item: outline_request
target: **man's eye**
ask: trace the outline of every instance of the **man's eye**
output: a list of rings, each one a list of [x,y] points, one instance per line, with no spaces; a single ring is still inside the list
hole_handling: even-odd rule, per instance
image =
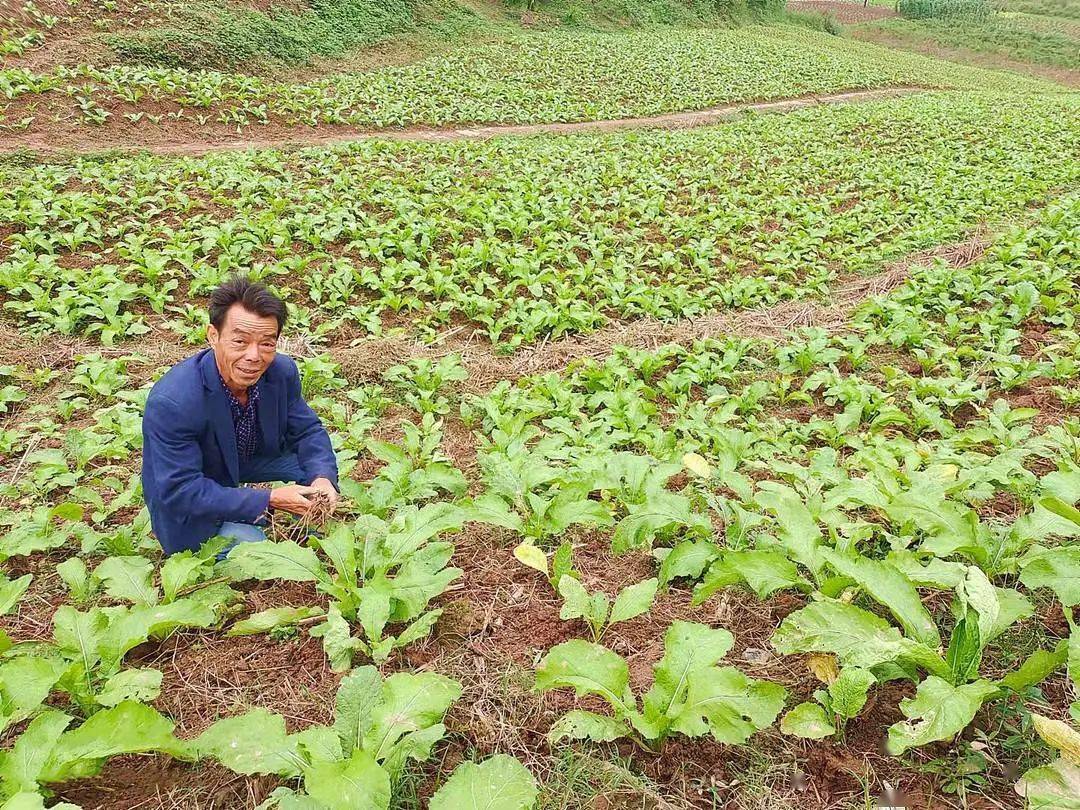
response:
[[[235,338],[230,342],[235,346],[243,346],[245,342],[241,339]]]
[[[265,351],[272,351],[276,350],[276,342],[265,342],[261,344],[261,348]]]

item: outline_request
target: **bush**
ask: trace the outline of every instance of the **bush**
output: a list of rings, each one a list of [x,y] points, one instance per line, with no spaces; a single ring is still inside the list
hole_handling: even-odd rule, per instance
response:
[[[390,37],[416,28],[416,0],[311,0],[304,12],[235,10],[217,3],[196,2],[186,5],[169,24],[130,35],[110,37],[107,41],[121,60],[132,63],[171,67],[227,69],[252,60],[268,59],[289,64],[304,63],[314,56],[335,56],[352,49],[368,46]]]
[[[984,19],[994,14],[994,9],[988,0],[898,0],[898,10],[903,16],[913,19],[944,18],[959,18]]]

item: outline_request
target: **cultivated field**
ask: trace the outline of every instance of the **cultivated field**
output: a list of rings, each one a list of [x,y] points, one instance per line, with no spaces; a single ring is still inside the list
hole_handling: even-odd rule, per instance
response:
[[[378,19],[346,14],[352,0],[236,5],[251,30],[326,24],[337,42],[286,60],[276,38],[217,68],[133,63],[134,40],[189,19],[167,3],[23,6],[5,27],[0,181],[0,810],[70,809],[517,810],[968,808],[1080,809],[1080,333],[1080,93],[1016,72],[959,65],[838,36],[762,7],[719,18],[703,1],[608,2],[605,15],[585,18],[578,4],[377,3]],[[150,386],[170,366],[205,345],[207,293],[236,271],[263,280],[287,300],[290,319],[278,349],[298,361],[304,394],[329,429],[343,477],[338,512],[300,521],[274,514],[269,541],[162,556],[141,498],[141,417]],[[607,132],[621,120],[734,106],[729,118],[684,116]],[[830,103],[765,109],[755,103],[818,94]],[[593,132],[544,128],[562,122],[599,122]],[[477,126],[539,125],[501,135]],[[305,148],[243,148],[292,141]]]

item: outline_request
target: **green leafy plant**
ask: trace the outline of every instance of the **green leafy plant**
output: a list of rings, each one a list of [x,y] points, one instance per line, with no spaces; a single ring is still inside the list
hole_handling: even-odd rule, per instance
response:
[[[654,684],[640,701],[630,690],[628,665],[617,653],[581,640],[566,642],[551,649],[536,668],[536,689],[573,688],[578,695],[595,694],[610,704],[612,715],[602,715],[582,710],[571,711],[555,722],[548,737],[553,743],[565,738],[609,741],[628,736],[647,747],[656,745],[675,732],[691,737],[709,734],[719,742],[743,745],[755,731],[770,726],[784,706],[785,690],[777,684],[751,679],[732,667],[716,666],[734,643],[729,631],[681,621],[671,624],[665,636],[665,655],[654,667]]]
[[[373,666],[355,668],[341,682],[336,697],[334,722],[331,726],[312,725],[297,733],[287,734],[283,717],[259,709],[217,721],[191,742],[191,749],[201,757],[213,758],[237,773],[249,775],[262,774],[302,780],[303,791],[288,787],[276,788],[260,808],[287,807],[302,801],[319,810],[343,810],[360,807],[389,809],[396,785],[408,763],[429,759],[432,748],[447,732],[441,721],[449,707],[459,698],[462,689],[455,681],[435,673],[397,673],[383,679]]]
[[[337,671],[348,670],[354,654],[362,654],[381,664],[393,651],[427,635],[442,610],[426,610],[428,604],[462,574],[460,569],[446,566],[454,552],[452,543],[434,540],[441,534],[459,529],[468,516],[464,510],[444,503],[434,503],[421,507],[401,507],[387,521],[370,514],[351,524],[341,523],[331,526],[308,547],[292,541],[248,543],[233,548],[222,568],[223,574],[238,579],[279,579],[298,582],[312,582],[332,599],[324,621],[311,629],[312,635],[321,637],[332,667]],[[404,625],[396,635],[386,634],[388,625]],[[363,630],[363,638],[351,635],[354,622]],[[324,553],[326,564],[316,552],[315,547]]]

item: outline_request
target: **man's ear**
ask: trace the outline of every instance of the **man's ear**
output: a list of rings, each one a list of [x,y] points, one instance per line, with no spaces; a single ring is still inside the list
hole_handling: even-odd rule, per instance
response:
[[[210,324],[207,329],[207,339],[211,347],[215,346],[219,338],[219,333],[216,327],[212,324]]]

